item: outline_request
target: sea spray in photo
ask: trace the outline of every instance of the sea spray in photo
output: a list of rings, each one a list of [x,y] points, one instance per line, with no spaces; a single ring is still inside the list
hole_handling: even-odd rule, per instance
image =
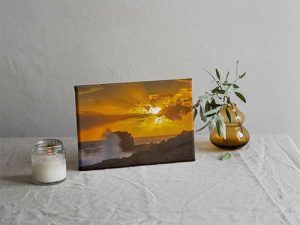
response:
[[[107,130],[104,135],[105,135],[105,139],[101,144],[101,148],[104,153],[104,155],[103,160],[107,159],[111,159],[118,158],[121,156],[122,150],[120,147],[120,143],[121,141],[118,135],[108,130]]]
[[[115,133],[108,130],[102,135],[106,138],[105,139],[101,141],[89,142],[85,142],[80,144],[80,158],[81,160],[79,162],[81,166],[84,166],[102,162],[104,160],[118,158],[128,157],[132,155],[132,152],[124,152],[120,146],[121,138]]]

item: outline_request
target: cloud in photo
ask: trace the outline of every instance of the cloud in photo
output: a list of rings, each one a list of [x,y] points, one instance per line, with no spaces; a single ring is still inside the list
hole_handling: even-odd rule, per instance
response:
[[[135,118],[136,119],[145,118],[149,115],[143,114],[120,114],[110,115],[99,113],[83,112],[85,113],[80,113],[79,121],[80,127],[82,130],[89,129],[95,127],[101,126],[105,124],[113,123],[119,121]]]

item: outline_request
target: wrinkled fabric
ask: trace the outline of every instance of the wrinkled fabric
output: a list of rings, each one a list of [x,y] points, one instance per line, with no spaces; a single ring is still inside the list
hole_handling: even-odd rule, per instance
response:
[[[51,186],[41,186],[33,184],[31,178],[31,164],[30,160],[31,148],[38,138],[2,138],[0,154],[0,224],[80,224],[135,225],[178,224],[233,225],[275,225],[279,224],[292,225],[300,225],[300,153],[291,139],[288,135],[264,135],[251,137],[250,143],[242,149],[232,152],[233,157],[229,160],[221,161],[220,157],[223,152],[211,145],[207,137],[201,136],[195,136],[196,144],[196,162],[190,162],[143,166],[93,171],[77,171],[77,138],[62,138],[67,151],[67,179],[62,183]]]

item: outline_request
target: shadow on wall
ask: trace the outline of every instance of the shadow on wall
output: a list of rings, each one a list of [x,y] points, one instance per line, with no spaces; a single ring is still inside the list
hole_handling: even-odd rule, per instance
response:
[[[67,149],[66,157],[67,169],[68,170],[78,171],[78,150],[76,149]]]

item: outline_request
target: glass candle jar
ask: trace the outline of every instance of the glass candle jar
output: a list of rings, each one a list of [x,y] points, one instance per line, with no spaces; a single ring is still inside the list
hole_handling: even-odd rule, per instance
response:
[[[66,179],[66,153],[63,144],[60,140],[54,139],[43,139],[35,144],[31,154],[32,168],[32,173],[33,181],[38,184],[54,184],[62,181]]]

